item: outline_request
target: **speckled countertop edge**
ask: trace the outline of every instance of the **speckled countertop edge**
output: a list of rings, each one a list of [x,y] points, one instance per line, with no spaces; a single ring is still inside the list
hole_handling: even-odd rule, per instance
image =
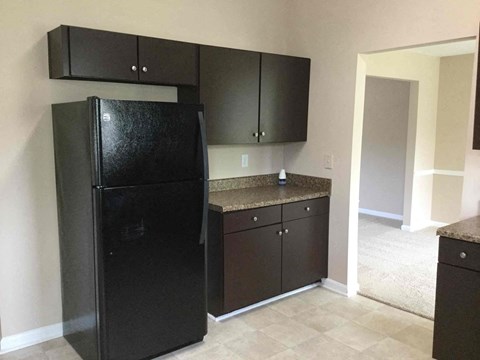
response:
[[[267,175],[253,176],[248,177],[227,179],[214,180],[210,181],[210,190],[209,209],[220,212],[228,212],[282,204],[298,201],[313,199],[330,195],[331,189],[331,180],[329,179],[306,176],[295,174],[287,174],[287,185],[283,186],[278,185],[278,174],[271,174]]]
[[[480,216],[477,216],[437,229],[437,235],[451,238],[471,242],[476,243],[480,243]]]

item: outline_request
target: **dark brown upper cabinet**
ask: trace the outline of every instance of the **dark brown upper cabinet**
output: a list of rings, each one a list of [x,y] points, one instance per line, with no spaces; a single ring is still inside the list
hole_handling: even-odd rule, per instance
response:
[[[210,145],[223,144],[241,144],[306,141],[307,133],[310,59],[302,58],[206,46],[200,46],[200,102],[205,105],[207,128],[207,140]]]
[[[48,33],[49,51],[50,79],[76,79],[144,83],[168,85],[183,85],[196,86],[198,82],[198,45],[180,42],[98,30],[67,26],[62,25]]]
[[[221,144],[245,144],[258,142],[258,128],[260,61],[260,53],[240,50],[208,46],[200,46],[200,103],[204,103],[208,143],[212,145]]]
[[[259,128],[260,135],[260,142],[264,143],[273,142],[284,142],[307,141],[307,128],[309,93],[310,65],[310,59],[272,54],[262,54],[261,61],[261,82]]]
[[[480,150],[480,62],[478,59],[477,61],[477,73],[476,92],[475,113],[474,124],[473,147],[474,150]],[[479,35],[479,40],[480,38],[480,33]]]

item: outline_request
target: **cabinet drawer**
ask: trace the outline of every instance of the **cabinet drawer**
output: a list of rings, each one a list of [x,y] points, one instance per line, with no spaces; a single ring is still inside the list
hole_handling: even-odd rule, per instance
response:
[[[288,221],[301,218],[319,215],[324,214],[329,212],[329,197],[320,198],[309,200],[286,204],[283,205],[283,221]]]
[[[281,204],[276,206],[273,206],[240,211],[224,214],[224,233],[229,233],[263,226],[281,222]]]
[[[441,263],[448,264],[460,267],[477,271],[480,271],[480,244],[472,243],[460,240],[442,237],[440,237],[439,250],[439,256],[438,261]]]

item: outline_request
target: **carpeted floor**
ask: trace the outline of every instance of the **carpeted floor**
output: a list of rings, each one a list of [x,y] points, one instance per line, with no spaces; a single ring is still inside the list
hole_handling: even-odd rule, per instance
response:
[[[365,296],[433,320],[434,312],[437,257],[438,253],[438,238],[435,234],[436,228],[429,228],[412,233],[400,230],[401,222],[399,221],[359,214],[359,222],[358,273],[360,289],[359,293]]]

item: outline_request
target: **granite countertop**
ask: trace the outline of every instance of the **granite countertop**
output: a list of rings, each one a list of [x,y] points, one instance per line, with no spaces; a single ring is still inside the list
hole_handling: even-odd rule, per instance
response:
[[[277,174],[254,177],[218,180],[210,184],[209,209],[220,212],[226,212],[249,209],[311,199],[320,197],[329,196],[331,187],[329,179],[317,178],[293,174],[287,174],[287,185],[280,186],[275,182],[279,180]]]
[[[437,235],[466,241],[476,243],[480,243],[480,216],[476,216],[444,227],[442,227],[437,230]]]

